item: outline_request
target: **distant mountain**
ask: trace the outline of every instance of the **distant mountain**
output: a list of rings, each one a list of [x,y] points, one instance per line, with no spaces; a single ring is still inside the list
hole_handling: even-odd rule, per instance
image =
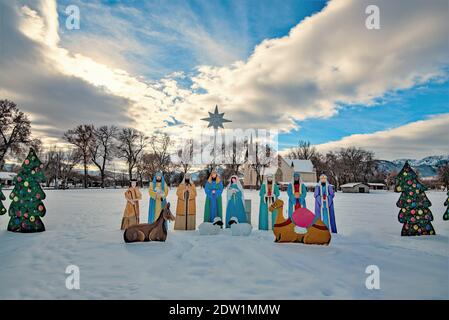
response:
[[[399,159],[391,161],[383,160],[377,160],[378,168],[382,171],[388,173],[395,171],[399,172],[407,160],[413,168],[418,171],[422,177],[432,177],[438,175],[438,167],[448,161],[449,163],[449,155],[441,155],[439,156],[431,156],[424,158],[420,160],[410,159]]]

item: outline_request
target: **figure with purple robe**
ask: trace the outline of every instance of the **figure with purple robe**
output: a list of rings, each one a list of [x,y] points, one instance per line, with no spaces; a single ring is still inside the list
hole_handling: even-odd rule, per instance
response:
[[[327,175],[321,174],[319,183],[316,185],[314,194],[315,200],[315,219],[316,221],[319,217],[332,233],[337,233],[336,223],[335,219],[334,202],[334,198],[335,194],[333,188],[333,186],[328,183]]]

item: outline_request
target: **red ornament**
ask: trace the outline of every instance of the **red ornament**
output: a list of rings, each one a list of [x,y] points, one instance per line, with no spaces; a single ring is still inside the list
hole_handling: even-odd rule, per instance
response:
[[[43,211],[44,208],[41,204],[38,208],[39,211]]]
[[[26,219],[28,219],[28,214],[26,212],[24,215],[25,220]]]
[[[30,162],[27,158],[24,162],[27,166]]]

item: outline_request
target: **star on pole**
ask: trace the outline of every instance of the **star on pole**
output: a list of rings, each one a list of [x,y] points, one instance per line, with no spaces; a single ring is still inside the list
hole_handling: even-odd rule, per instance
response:
[[[212,127],[216,130],[218,130],[218,128],[224,128],[223,124],[226,123],[231,122],[233,121],[224,118],[224,113],[219,113],[218,108],[218,106],[216,106],[214,112],[215,113],[208,112],[210,117],[201,119],[202,121],[206,121],[209,123],[207,128]]]

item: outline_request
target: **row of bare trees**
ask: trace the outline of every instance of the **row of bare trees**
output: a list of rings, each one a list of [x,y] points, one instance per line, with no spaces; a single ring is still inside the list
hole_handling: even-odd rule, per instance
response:
[[[146,178],[149,179],[157,170],[168,174],[170,167],[170,155],[169,153],[172,142],[170,138],[167,134],[156,134],[150,137],[136,129],[132,128],[119,128],[115,126],[102,126],[97,128],[92,125],[81,125],[69,130],[64,134],[63,139],[73,146],[79,157],[84,170],[84,187],[88,187],[88,171],[89,165],[93,164],[99,170],[101,182],[101,187],[105,187],[105,179],[108,166],[115,160],[119,159],[125,162],[129,179],[133,179],[137,176],[141,181]]]

